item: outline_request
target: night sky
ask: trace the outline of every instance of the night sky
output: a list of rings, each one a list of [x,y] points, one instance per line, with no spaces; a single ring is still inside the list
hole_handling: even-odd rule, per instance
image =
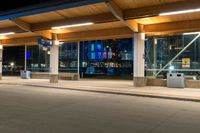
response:
[[[77,1],[75,0],[3,0],[5,1],[1,1],[0,8],[0,13],[8,10],[21,8],[24,7],[31,6],[35,5],[48,3],[51,2],[59,2],[63,1],[68,2]]]

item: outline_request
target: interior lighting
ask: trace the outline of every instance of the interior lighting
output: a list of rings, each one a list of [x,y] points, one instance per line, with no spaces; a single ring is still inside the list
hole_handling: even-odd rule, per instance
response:
[[[196,8],[198,9],[191,9],[178,11],[174,11],[170,12],[160,13],[159,16],[166,16],[173,15],[184,14],[189,13],[200,12],[200,8]]]
[[[76,27],[87,26],[95,24],[92,22],[88,22],[86,23],[82,23],[69,25],[60,26],[52,27],[52,29],[60,29],[69,28]]]

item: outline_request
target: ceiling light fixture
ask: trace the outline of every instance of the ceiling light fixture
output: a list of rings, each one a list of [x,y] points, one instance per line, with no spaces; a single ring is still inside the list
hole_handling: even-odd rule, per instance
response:
[[[200,32],[189,32],[187,33],[183,33],[183,35],[191,35],[200,34]]]
[[[200,12],[200,8],[196,8],[198,9],[193,9],[178,11],[174,11],[170,12],[160,13],[159,16],[166,16],[173,15],[184,14],[189,13]]]
[[[9,32],[5,33],[0,33],[0,36],[9,35],[16,34],[13,32]]]
[[[87,26],[95,24],[91,22],[86,22],[88,23],[82,23],[69,25],[60,26],[52,27],[52,29],[60,29],[69,28],[76,27]]]

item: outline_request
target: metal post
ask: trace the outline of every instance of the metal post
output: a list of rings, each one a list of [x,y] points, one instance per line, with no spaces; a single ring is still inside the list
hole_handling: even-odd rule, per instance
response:
[[[78,45],[77,50],[78,48],[77,53],[77,69],[78,79],[79,81],[80,75],[80,42],[79,40]]]
[[[25,44],[25,54],[24,67],[25,72],[27,69],[27,57],[26,59],[27,55],[27,46]]]

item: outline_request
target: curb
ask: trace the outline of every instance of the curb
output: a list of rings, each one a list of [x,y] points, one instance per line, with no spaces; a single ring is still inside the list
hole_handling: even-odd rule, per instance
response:
[[[11,85],[20,85],[24,86],[41,87],[46,88],[59,89],[66,90],[79,91],[86,92],[101,93],[115,95],[121,95],[130,96],[143,97],[150,98],[161,99],[172,100],[183,101],[196,102],[200,102],[200,99],[192,98],[180,97],[172,96],[168,96],[158,95],[152,94],[136,93],[121,92],[113,91],[97,90],[80,89],[76,88],[77,89],[69,88],[59,87],[47,86],[37,85],[29,84],[25,84],[9,83],[0,83],[0,84]]]

